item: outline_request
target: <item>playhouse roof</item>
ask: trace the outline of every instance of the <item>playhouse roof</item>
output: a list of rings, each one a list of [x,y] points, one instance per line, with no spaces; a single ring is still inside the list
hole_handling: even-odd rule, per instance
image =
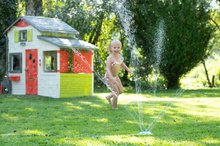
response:
[[[42,32],[60,33],[75,34],[73,35],[79,34],[79,32],[64,22],[57,18],[51,18],[40,16],[22,16],[18,18],[12,25],[7,28],[5,32],[7,32],[12,27],[20,20],[23,20],[31,25],[39,31]]]
[[[42,36],[38,36],[39,39],[46,41],[55,45],[61,48],[70,48],[81,49],[81,50],[83,49],[91,51],[91,49],[93,50],[98,48],[94,45],[89,43],[82,40],[70,38],[66,38],[50,37]]]

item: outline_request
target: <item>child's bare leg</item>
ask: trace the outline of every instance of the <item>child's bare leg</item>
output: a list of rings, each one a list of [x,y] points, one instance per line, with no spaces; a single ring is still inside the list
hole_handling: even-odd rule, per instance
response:
[[[109,94],[107,97],[106,95],[106,99],[111,99],[113,97],[113,93]]]
[[[119,83],[115,83],[110,80],[108,80],[107,84],[106,84],[109,89],[110,89],[112,93],[110,95],[106,96],[106,99],[112,107],[113,109],[117,108],[118,94],[120,94],[119,91],[120,93],[120,88],[117,84]]]
[[[106,99],[112,107],[113,109],[114,107],[113,105],[115,101],[114,98],[114,97],[118,97],[118,95],[116,91],[112,91],[112,93],[110,95],[106,96]],[[111,99],[112,97],[112,101]],[[117,103],[116,104],[117,106]]]
[[[123,92],[123,86],[119,77],[117,77],[116,80],[117,80],[117,84],[116,85],[118,90],[118,94],[124,93]]]
[[[107,78],[105,78],[106,82],[105,85],[106,83],[107,88],[111,90],[111,91],[115,90],[112,88],[114,88],[114,84],[111,82],[112,81]],[[109,95],[105,97],[108,101],[111,101],[112,96],[113,98],[113,93],[109,94]]]
[[[113,97],[113,93],[111,93],[111,94],[105,97],[107,101],[108,101],[111,106],[112,106],[111,98]]]
[[[118,96],[113,96],[112,101],[112,107],[113,109],[117,109]]]

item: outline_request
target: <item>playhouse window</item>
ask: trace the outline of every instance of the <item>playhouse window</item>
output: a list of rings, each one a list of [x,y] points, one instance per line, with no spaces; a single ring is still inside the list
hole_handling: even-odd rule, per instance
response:
[[[27,41],[27,30],[23,30],[19,31],[19,40],[22,41]]]
[[[49,72],[56,72],[57,70],[57,52],[55,51],[45,51],[44,54],[44,71]]]
[[[21,73],[22,71],[22,54],[20,53],[11,53],[9,57],[11,58],[9,58],[10,60],[10,70],[8,70],[12,73]]]

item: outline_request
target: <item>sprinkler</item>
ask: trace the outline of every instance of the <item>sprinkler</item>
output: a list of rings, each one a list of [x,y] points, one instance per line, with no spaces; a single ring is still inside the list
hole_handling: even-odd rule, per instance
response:
[[[139,135],[152,135],[152,132],[150,131],[142,131],[137,134]]]

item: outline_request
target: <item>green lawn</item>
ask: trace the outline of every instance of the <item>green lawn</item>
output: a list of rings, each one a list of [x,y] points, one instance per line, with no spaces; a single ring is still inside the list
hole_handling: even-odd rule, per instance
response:
[[[70,146],[75,145],[79,146],[90,145],[115,145],[123,145],[127,146],[132,145],[192,145],[220,145],[220,89],[206,90],[179,90],[159,91],[156,95],[149,92],[139,95],[130,93],[121,95],[119,101],[119,110],[112,110],[105,99],[106,93],[97,93],[91,97],[83,97],[59,99],[55,99],[46,97],[32,96],[0,95],[0,145],[3,146],[28,146],[49,145]],[[139,135],[138,133],[142,131],[149,128],[153,135]]]

